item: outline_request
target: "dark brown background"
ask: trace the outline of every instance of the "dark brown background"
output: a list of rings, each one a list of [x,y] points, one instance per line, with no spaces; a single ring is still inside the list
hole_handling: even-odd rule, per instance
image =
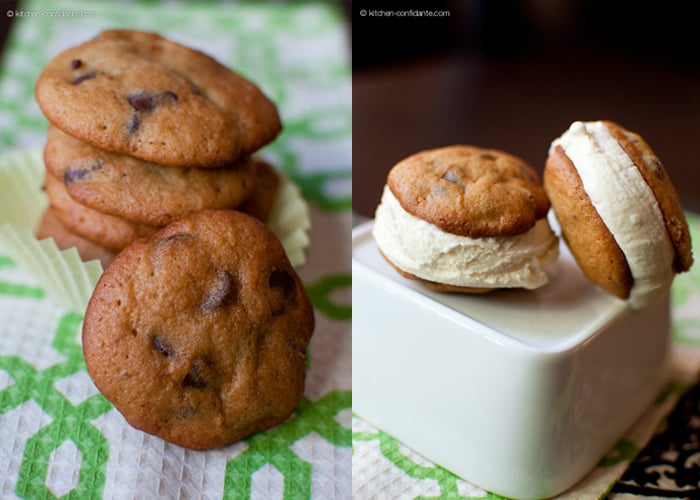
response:
[[[2,48],[4,47],[4,43],[7,37],[11,23],[12,18],[6,15],[8,10],[16,10],[18,1],[14,0],[0,0],[0,57],[2,54]]]
[[[576,120],[611,119],[642,135],[662,159],[686,209],[700,211],[700,181],[697,174],[700,139],[700,51],[696,7],[680,0],[657,2],[563,0],[559,1],[450,0],[427,2],[400,2],[399,8],[382,1],[356,2],[351,8],[353,31],[353,207],[358,214],[372,216],[389,168],[403,157],[423,149],[461,143],[502,149],[519,156],[541,172],[550,142]],[[361,16],[361,10],[404,9],[412,8],[450,10],[448,18]]]

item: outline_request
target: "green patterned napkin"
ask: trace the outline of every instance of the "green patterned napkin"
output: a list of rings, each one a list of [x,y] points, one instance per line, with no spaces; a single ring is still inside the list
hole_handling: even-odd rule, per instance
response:
[[[294,415],[284,424],[225,448],[203,452],[184,449],[133,429],[99,393],[86,373],[79,340],[83,314],[50,298],[37,277],[7,255],[0,240],[0,498],[324,498],[350,498],[351,466],[350,315],[351,147],[351,90],[347,28],[340,12],[327,3],[282,5],[274,4],[173,4],[61,3],[39,0],[23,2],[16,11],[0,74],[0,143],[3,152],[34,150],[45,142],[46,123],[33,98],[34,81],[48,60],[63,49],[81,43],[107,27],[152,30],[206,52],[252,79],[278,104],[285,128],[279,138],[261,152],[297,185],[310,206],[311,226],[305,264],[299,271],[316,310],[317,327],[311,343],[305,395]],[[19,205],[0,213],[0,223],[32,224]]]
[[[631,462],[649,441],[686,389],[697,381],[700,370],[700,320],[697,313],[700,303],[700,267],[696,264],[689,272],[677,276],[672,287],[672,318],[673,354],[670,380],[665,390],[639,420],[587,476],[569,490],[555,498],[562,500],[586,500],[604,498]],[[352,428],[353,454],[353,498],[432,499],[502,499],[503,497],[483,490],[463,480],[417,454],[388,435],[357,416],[353,416]],[[687,214],[693,242],[700,243],[700,216]]]

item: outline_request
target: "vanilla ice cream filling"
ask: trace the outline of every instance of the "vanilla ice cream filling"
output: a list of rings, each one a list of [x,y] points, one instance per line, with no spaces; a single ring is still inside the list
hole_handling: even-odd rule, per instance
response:
[[[381,202],[376,211],[373,235],[380,250],[398,268],[425,280],[451,285],[482,288],[524,288],[533,289],[543,285],[549,280],[543,269],[544,265],[555,260],[558,255],[558,239],[553,233],[546,219],[540,219],[532,229],[520,235],[501,237],[470,238],[445,232],[429,222],[416,217],[404,210],[389,188],[385,186]]]
[[[624,254],[634,281],[629,300],[631,306],[637,310],[652,302],[669,289],[674,277],[673,266],[674,252],[660,208],[654,194],[631,159],[603,122],[574,122],[566,133],[552,143],[552,149],[559,144],[574,164],[592,204]]]

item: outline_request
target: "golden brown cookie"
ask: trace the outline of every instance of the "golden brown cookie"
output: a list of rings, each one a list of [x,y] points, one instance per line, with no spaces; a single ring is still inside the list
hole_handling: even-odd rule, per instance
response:
[[[100,212],[144,224],[163,226],[176,219],[202,209],[232,208],[237,206],[250,197],[256,182],[256,161],[248,156],[224,167],[207,169],[165,166],[145,161],[126,155],[111,153],[78,140],[51,126],[49,130],[44,155],[46,167],[53,176],[64,180],[69,195],[77,202]]]
[[[69,231],[58,219],[50,207],[44,213],[36,232],[37,239],[53,238],[58,248],[62,250],[75,247],[83,262],[99,259],[104,269],[112,261],[117,254],[117,251],[101,246],[89,240]]]
[[[89,41],[60,53],[43,70],[35,86],[36,99],[43,113],[51,123],[72,136],[105,150],[134,156],[150,162],[180,167],[208,167],[225,165],[260,148],[276,137],[281,127],[276,107],[254,84],[206,55],[152,33],[126,30],[108,30]]]
[[[184,447],[201,449],[223,446],[283,422],[295,409],[304,389],[306,350],[314,325],[313,311],[300,280],[288,260],[278,239],[263,223],[238,211],[201,211],[172,223],[152,236],[137,241],[122,252],[105,271],[92,296],[85,315],[82,342],[88,372],[103,395],[113,403],[131,425]]]
[[[610,121],[574,122],[566,132],[552,143],[544,174],[545,188],[561,226],[563,236],[584,274],[593,282],[617,297],[630,300],[633,307],[642,308],[668,289],[676,272],[687,271],[693,262],[689,231],[685,217],[674,188],[664,167],[647,143],[639,136]]]
[[[158,227],[131,221],[96,211],[78,203],[69,196],[62,180],[58,179],[47,173],[45,180],[46,190],[53,212],[62,224],[70,231],[105,247],[116,250],[121,250],[138,238],[149,235],[157,231]]]
[[[504,152],[472,146],[457,145],[421,152],[401,161],[390,170],[380,204],[377,208],[372,233],[380,253],[404,277],[417,280],[428,289],[440,292],[481,293],[502,288],[518,288],[535,289],[547,283],[546,265],[556,259],[558,252],[558,241],[545,218],[550,204],[535,171],[521,160]]]
[[[255,185],[252,192],[248,197],[241,205],[234,208],[250,215],[266,223],[277,198],[280,182],[279,175],[273,166],[262,160],[257,159],[255,162],[256,166],[255,179]]]
[[[686,272],[692,265],[693,261],[691,240],[686,218],[675,189],[663,165],[651,148],[638,134],[631,132],[612,122],[606,121],[605,123],[628,155],[630,156],[654,194],[663,216],[672,243],[675,249],[674,269],[678,272]]]
[[[617,297],[627,298],[633,283],[633,279],[624,255],[593,206],[572,163],[560,147],[556,147],[547,159],[544,175],[544,183],[562,229],[562,235],[579,266],[591,280]]]
[[[470,146],[458,145],[420,152],[401,161],[391,169],[387,180],[387,184],[404,209],[415,216],[437,226],[444,231],[462,236],[475,237],[502,236],[520,234],[532,228],[537,220],[545,216],[549,208],[549,203],[536,172],[519,158],[501,151]]]

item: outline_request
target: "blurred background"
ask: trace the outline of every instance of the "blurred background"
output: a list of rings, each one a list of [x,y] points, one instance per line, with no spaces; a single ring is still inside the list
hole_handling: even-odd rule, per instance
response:
[[[700,144],[700,41],[697,35],[698,3],[675,0],[656,2],[585,0],[458,0],[385,2],[357,0],[346,6],[353,28],[353,209],[363,216],[373,216],[388,170],[401,159],[423,149],[459,143],[502,149],[523,158],[541,173],[550,143],[576,120],[610,119],[642,135],[664,163],[686,209],[700,212],[700,181],[697,149]]]

